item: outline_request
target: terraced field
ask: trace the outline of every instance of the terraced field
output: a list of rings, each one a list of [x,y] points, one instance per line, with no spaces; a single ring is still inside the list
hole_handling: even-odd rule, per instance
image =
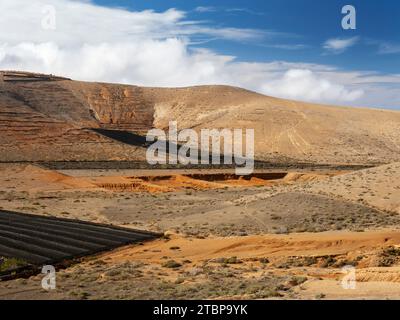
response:
[[[157,238],[158,234],[141,231],[138,231],[78,221],[36,216],[6,211],[0,211],[0,256],[11,257],[21,259],[29,263],[39,265],[50,263],[57,263],[67,259],[71,259],[111,249],[128,244],[151,239]]]

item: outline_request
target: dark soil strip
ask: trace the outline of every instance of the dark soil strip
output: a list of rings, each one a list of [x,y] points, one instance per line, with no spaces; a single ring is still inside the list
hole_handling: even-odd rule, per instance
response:
[[[101,252],[106,251],[129,244],[154,239],[161,236],[160,234],[117,227],[74,220],[62,219],[51,217],[45,217],[0,210],[0,256],[21,259],[27,262],[31,266],[41,266],[46,264],[57,265],[65,261],[79,258]],[[4,275],[0,273],[0,277]]]
[[[118,169],[122,170],[135,169],[169,169],[173,170],[204,169],[233,169],[237,167],[234,165],[180,165],[150,165],[144,161],[49,161],[51,162],[40,161],[36,162],[24,161],[4,162],[0,161],[0,163],[21,164],[31,164],[54,170],[105,170]],[[297,163],[299,162],[280,162],[275,163],[269,162],[255,161],[255,169],[272,170],[298,170],[317,171],[321,170],[344,171],[352,171],[366,169],[382,165],[379,163],[375,164],[355,165],[329,164]]]

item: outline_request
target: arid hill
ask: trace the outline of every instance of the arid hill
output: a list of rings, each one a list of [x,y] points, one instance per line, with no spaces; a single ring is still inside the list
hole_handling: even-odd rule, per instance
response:
[[[2,72],[0,76],[0,153],[2,161],[77,160],[144,160],[145,149],[117,141],[92,130],[97,128],[134,132],[143,135],[151,128],[167,128],[169,120],[176,120],[181,128],[254,128],[256,139],[255,145],[256,159],[273,161],[284,158],[315,163],[353,163],[364,164],[400,161],[400,112],[381,110],[325,106],[273,98],[238,88],[223,86],[204,86],[185,88],[148,88],[125,85],[80,82],[58,77],[14,72]]]

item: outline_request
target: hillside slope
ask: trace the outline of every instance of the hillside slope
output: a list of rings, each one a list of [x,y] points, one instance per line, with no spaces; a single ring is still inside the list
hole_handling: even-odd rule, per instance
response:
[[[166,128],[170,120],[177,120],[179,128],[255,128],[255,144],[256,158],[260,160],[277,160],[287,156],[295,161],[319,163],[385,163],[400,161],[400,112],[395,111],[325,106],[273,98],[238,88],[223,86],[204,86],[185,88],[147,88],[125,85],[80,82],[64,79],[20,79],[17,74],[15,78],[0,77],[0,152],[2,161],[30,160],[143,160],[145,149],[128,145],[93,132],[91,128],[129,131],[144,134],[153,127]]]

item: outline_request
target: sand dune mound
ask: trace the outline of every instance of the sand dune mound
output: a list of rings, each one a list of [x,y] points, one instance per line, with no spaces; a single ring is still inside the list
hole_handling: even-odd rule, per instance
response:
[[[57,190],[65,190],[69,189],[73,190],[90,189],[97,187],[85,179],[81,179],[67,176],[55,171],[41,168],[33,165],[15,164],[8,164],[6,165],[0,165],[0,190],[5,191],[9,191],[12,189],[16,191],[21,190],[37,191],[44,190],[48,191]]]

